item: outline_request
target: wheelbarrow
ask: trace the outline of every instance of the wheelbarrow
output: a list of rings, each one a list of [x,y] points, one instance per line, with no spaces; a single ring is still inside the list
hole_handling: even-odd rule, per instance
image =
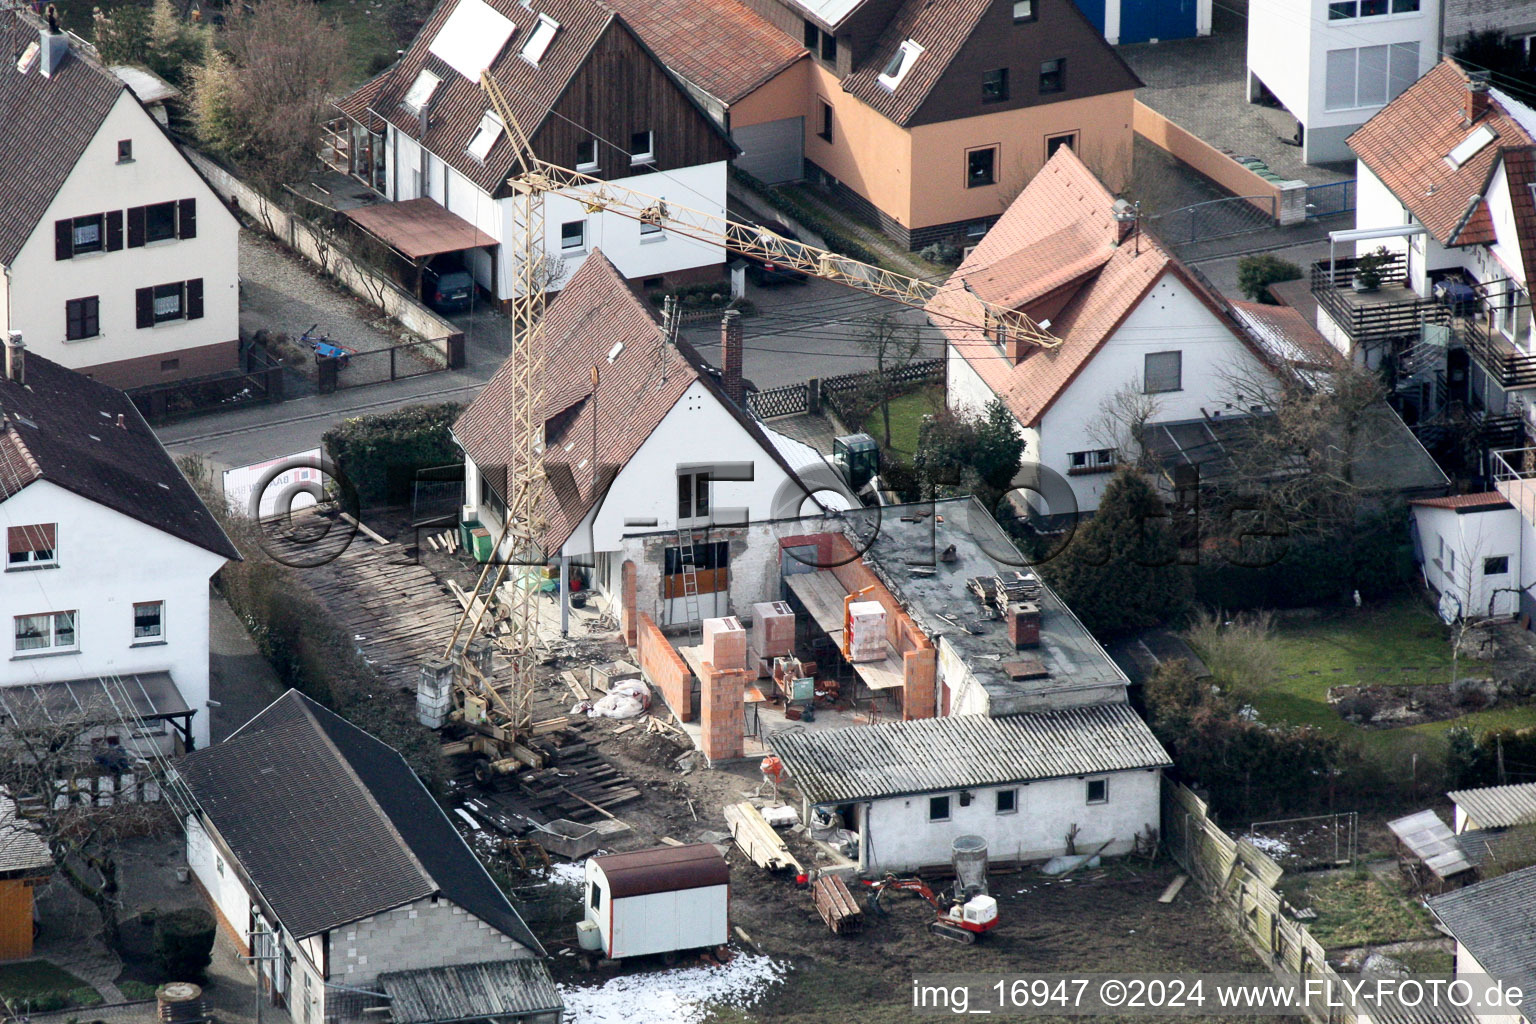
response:
[[[351,356],[357,353],[354,348],[338,344],[323,335],[317,334],[318,322],[300,336],[300,343],[309,345],[318,358],[328,358],[336,360],[338,367],[345,368],[348,364]]]

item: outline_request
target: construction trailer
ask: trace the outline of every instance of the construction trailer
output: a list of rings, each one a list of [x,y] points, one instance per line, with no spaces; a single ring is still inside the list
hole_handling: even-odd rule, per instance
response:
[[[585,918],[597,925],[604,956],[613,959],[717,946],[728,942],[729,869],[723,855],[711,844],[674,846],[590,858],[586,862]]]

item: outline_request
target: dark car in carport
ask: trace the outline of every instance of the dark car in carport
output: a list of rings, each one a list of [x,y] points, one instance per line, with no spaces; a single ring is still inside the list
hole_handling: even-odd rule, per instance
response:
[[[463,312],[471,307],[475,285],[472,277],[462,265],[441,265],[423,268],[422,287],[423,300],[433,309],[445,313]]]

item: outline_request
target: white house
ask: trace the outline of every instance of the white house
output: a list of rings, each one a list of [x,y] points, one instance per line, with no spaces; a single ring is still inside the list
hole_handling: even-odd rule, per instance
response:
[[[1346,139],[1353,131],[1435,65],[1440,51],[1440,0],[1251,0],[1248,11],[1247,75],[1250,101],[1257,101],[1265,89],[1283,104],[1301,126],[1304,163],[1344,162],[1352,158]]]
[[[1024,434],[1026,464],[1037,464],[1070,481],[1078,511],[1096,509],[1105,480],[1121,459],[1126,439],[1104,425],[1120,391],[1153,423],[1247,414],[1252,405],[1239,402],[1240,381],[1269,377],[1267,357],[1257,340],[1241,330],[1216,297],[1152,238],[1114,219],[1114,198],[1071,150],[1063,146],[1023,191],[930,303],[929,314],[947,338],[949,408],[974,412],[1001,398]],[[1062,342],[1057,348],[1041,348],[980,330],[984,314],[976,297],[1025,312]]]
[[[6,630],[0,702],[24,688],[37,696],[71,695],[90,711],[112,707],[114,715],[128,715],[123,700],[132,702],[132,739],[158,738],[162,748],[203,746],[209,741],[209,579],[224,563],[240,556],[124,393],[27,352],[18,342],[7,347],[6,373],[0,381],[0,532],[5,533],[7,558],[0,590],[0,619]]]
[[[0,109],[5,111],[7,142],[0,154],[0,329],[22,331],[34,353],[119,387],[133,387],[230,370],[239,366],[238,222],[124,81],[100,64],[89,45],[18,10],[10,27],[28,41],[18,60],[0,67]]]
[[[728,161],[735,151],[728,137],[666,70],[620,16],[594,0],[454,0],[438,6],[400,62],[337,102],[348,123],[344,167],[389,200],[400,202],[426,197],[438,205],[436,233],[461,237],[456,245],[480,287],[503,302],[514,296],[523,238],[507,179],[519,168],[517,151],[478,80],[488,68],[539,158],[718,216],[724,216]],[[600,246],[625,277],[655,287],[719,277],[725,257],[723,248],[669,233],[616,214],[592,211],[564,195],[545,196],[543,252],[553,261],[548,288],[563,288],[588,254]],[[377,227],[386,209],[367,215],[379,237],[407,255],[429,256],[419,245],[419,209],[395,226]]]
[[[1523,1006],[1481,1010],[1474,1014],[1478,1024],[1529,1024],[1536,1019],[1536,1008],[1532,1008],[1532,993],[1536,993],[1536,866],[1530,866],[1429,898],[1429,909],[1455,940],[1455,974],[1470,976],[1479,989],[1485,986],[1490,975],[1506,986],[1521,989]]]
[[[813,806],[833,813],[859,837],[859,873],[906,872],[949,864],[953,839],[963,835],[982,835],[994,859],[1040,860],[1065,853],[1071,835],[1078,850],[1118,855],[1132,851],[1136,835],[1160,827],[1160,776],[1171,760],[1146,725],[1128,704],[1117,703],[1005,716],[961,715],[821,731],[785,730],[772,735],[769,742],[803,797],[807,819]]]
[[[354,1024],[387,1016],[397,1024],[438,1024],[487,1018],[530,1024],[558,1024],[562,1002],[541,960],[542,946],[398,752],[292,689],[222,742],[181,759],[177,768],[197,807],[186,823],[188,864],[219,922],[260,973],[261,990],[297,1024]]]
[[[1453,618],[1513,615],[1519,610],[1522,582],[1536,578],[1522,572],[1521,557],[1525,546],[1522,534],[1528,529],[1520,515],[1502,493],[1492,492],[1411,501],[1425,583],[1440,597],[1441,613]]]
[[[826,463],[812,447],[772,431],[744,410],[740,321],[729,315],[722,329],[723,370],[720,380],[687,343],[669,344],[656,320],[602,252],[594,252],[548,309],[541,338],[546,346],[543,419],[545,426],[545,550],[549,559],[591,566],[594,584],[606,594],[618,593],[622,540],[627,533],[685,531],[700,574],[696,619],[725,614],[730,548],[707,540],[708,530],[800,513],[807,497],[832,477]],[[520,370],[508,360],[454,425],[454,436],[466,454],[466,518],[476,518],[496,537],[502,528],[513,447],[511,405]],[[668,588],[663,621],[683,621],[686,601],[678,588]]]

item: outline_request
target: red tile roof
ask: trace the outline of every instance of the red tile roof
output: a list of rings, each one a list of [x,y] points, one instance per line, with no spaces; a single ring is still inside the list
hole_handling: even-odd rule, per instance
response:
[[[1473,129],[1464,123],[1463,106],[1468,90],[1468,77],[1453,60],[1446,58],[1352,134],[1348,141],[1354,152],[1426,229],[1443,245],[1477,244],[1492,240],[1491,221],[1474,200],[1485,196],[1498,156],[1509,147],[1531,147],[1534,139],[1511,112],[1512,101],[1494,91],[1489,94],[1488,111],[1477,124],[1492,127],[1498,138],[1456,168],[1445,159],[1452,149],[1465,140]]]
[[[1536,190],[1536,150],[1526,147],[1506,149],[1503,154],[1512,211],[1522,259],[1524,276],[1527,280],[1536,273]],[[1489,218],[1488,242],[1494,240],[1491,218]]]
[[[1037,426],[1045,413],[1164,274],[1173,273],[1258,355],[1259,351],[1228,318],[1221,303],[1150,236],[1116,246],[1121,227],[1111,217],[1114,198],[1068,147],[1062,147],[1035,177],[931,301],[927,309],[948,340],[1024,426]],[[1055,349],[1031,348],[1017,365],[974,324],[982,323],[982,310],[966,284],[981,294],[1007,295],[1024,303],[1049,297],[1053,308],[1043,312],[1038,304],[1031,313],[1051,319],[1049,332],[1063,342]],[[1055,295],[1040,291],[1054,286]]]
[[[615,10],[664,64],[697,88],[729,106],[738,101],[806,55],[806,50],[738,0],[607,0]]]
[[[1491,510],[1503,507],[1510,507],[1507,499],[1502,493],[1494,491],[1415,500],[1409,502],[1410,505],[1455,510]]]

